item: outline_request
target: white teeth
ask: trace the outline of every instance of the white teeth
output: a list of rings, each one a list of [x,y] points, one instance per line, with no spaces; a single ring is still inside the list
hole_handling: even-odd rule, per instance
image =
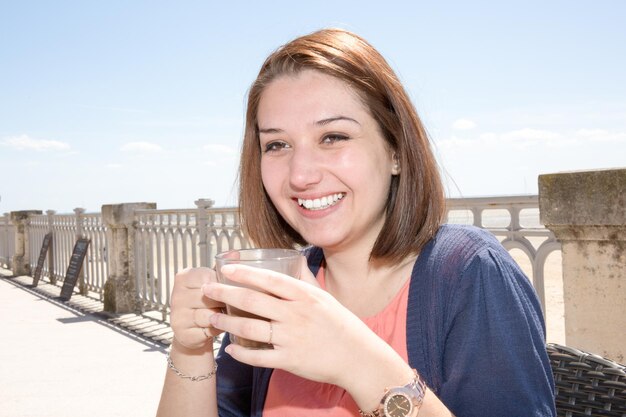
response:
[[[335,204],[344,197],[344,193],[339,193],[330,195],[317,199],[298,199],[298,204],[303,207],[310,210],[321,210],[329,207]]]

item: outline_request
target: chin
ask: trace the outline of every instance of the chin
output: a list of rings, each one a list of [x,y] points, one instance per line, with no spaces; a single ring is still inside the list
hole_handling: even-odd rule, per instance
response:
[[[322,235],[318,233],[307,236],[302,235],[308,244],[325,249],[331,249],[339,247],[341,245],[342,239],[334,238],[327,235]]]

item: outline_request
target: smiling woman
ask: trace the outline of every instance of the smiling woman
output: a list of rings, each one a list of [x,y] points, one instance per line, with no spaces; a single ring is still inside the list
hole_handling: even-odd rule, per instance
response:
[[[268,57],[250,91],[240,169],[240,209],[243,228],[257,247],[304,248],[299,280],[267,270],[231,265],[220,272],[234,283],[252,285],[254,289],[217,283],[214,270],[188,269],[177,275],[171,300],[174,336],[164,387],[158,415],[212,416],[315,417],[327,416],[408,417],[460,416],[501,417],[555,416],[552,376],[545,345],[545,331],[539,303],[528,279],[496,239],[487,232],[468,226],[442,225],[444,198],[437,165],[422,124],[402,85],[381,55],[363,39],[347,31],[328,29],[295,39]],[[231,342],[230,335],[264,342],[271,341],[273,349],[255,350]],[[266,319],[235,317],[222,311],[225,304]],[[214,358],[212,338],[226,331],[220,353]]]
[[[257,140],[258,130],[269,127],[259,125],[259,108],[268,86],[278,90],[273,81],[300,73],[305,70],[332,77],[337,90],[324,97],[319,105],[334,103],[339,93],[358,101],[374,123],[375,129],[395,156],[400,167],[404,167],[403,175],[392,178],[388,201],[389,216],[385,225],[389,232],[381,237],[373,249],[372,255],[397,261],[411,252],[415,252],[434,235],[443,216],[444,196],[438,168],[423,126],[404,88],[383,57],[362,38],[341,30],[329,30],[316,33],[315,40],[307,39],[291,42],[278,50],[266,60],[249,94],[244,144],[240,169],[240,206],[252,239],[261,245],[280,246],[307,243],[298,233],[282,221],[271,201],[264,196],[262,178],[258,176],[261,150]],[[333,114],[330,106],[322,118],[330,121],[338,116],[350,118],[343,114]],[[282,228],[284,233],[275,233]],[[401,204],[394,204],[397,198]],[[296,102],[300,97],[292,97]]]
[[[384,223],[391,181],[398,172],[393,151],[381,134],[377,124],[357,95],[343,81],[316,71],[307,70],[275,79],[264,91],[257,114],[261,150],[261,178],[272,205],[280,215],[299,236],[298,240],[324,248],[327,255],[361,243],[365,236],[377,236]],[[260,242],[260,246],[276,246],[283,242]],[[368,238],[362,243],[370,245]]]

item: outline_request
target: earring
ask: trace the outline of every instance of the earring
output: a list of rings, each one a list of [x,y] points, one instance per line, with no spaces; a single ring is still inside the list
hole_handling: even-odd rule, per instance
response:
[[[393,157],[393,163],[394,161],[392,172],[393,175],[398,175],[400,172],[400,165],[396,154],[394,152]]]

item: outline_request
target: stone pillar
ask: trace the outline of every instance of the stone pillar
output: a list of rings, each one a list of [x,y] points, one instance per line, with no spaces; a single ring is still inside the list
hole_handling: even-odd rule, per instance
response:
[[[30,220],[30,216],[42,214],[42,211],[36,210],[28,210],[26,211],[15,211],[10,213],[10,218],[11,222],[15,227],[15,251],[12,260],[12,271],[15,276],[26,275],[31,275],[30,261],[28,227]]]
[[[199,199],[194,202],[197,207],[197,212],[196,219],[199,236],[198,244],[200,252],[200,265],[204,267],[209,267],[209,259],[210,257],[208,249],[208,224],[209,220],[208,209],[214,206],[214,200],[208,199]]]
[[[571,346],[587,350],[623,363],[626,358],[626,168],[618,169],[550,174],[539,176],[539,201],[541,222],[553,232],[562,245],[563,279],[566,343]]]
[[[107,236],[109,267],[109,275],[104,286],[104,310],[113,313],[131,313],[137,310],[135,290],[134,243],[135,237],[133,225],[135,209],[156,209],[156,203],[123,203],[125,204],[102,205],[102,218],[108,229]]]

